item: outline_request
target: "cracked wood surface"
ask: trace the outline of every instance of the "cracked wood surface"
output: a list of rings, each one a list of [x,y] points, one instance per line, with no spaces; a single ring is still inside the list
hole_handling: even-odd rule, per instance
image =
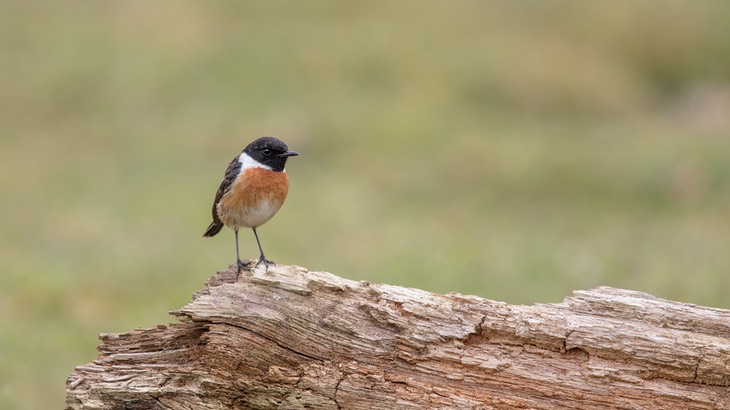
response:
[[[658,299],[645,293],[604,287],[575,293],[559,304],[513,305],[460,294],[439,295],[415,289],[353,281],[293,266],[274,266],[266,274],[260,269],[235,281],[232,269],[215,274],[191,302],[175,313],[180,323],[120,334],[101,334],[100,356],[91,363],[77,367],[67,380],[67,409],[205,409],[236,408],[397,409],[449,408],[612,409],[730,409],[730,311]]]

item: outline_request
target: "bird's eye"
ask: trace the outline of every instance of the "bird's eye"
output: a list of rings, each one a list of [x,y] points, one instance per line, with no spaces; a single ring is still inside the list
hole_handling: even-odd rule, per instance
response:
[[[270,156],[272,152],[271,151],[270,149],[264,149],[262,152],[264,156]]]

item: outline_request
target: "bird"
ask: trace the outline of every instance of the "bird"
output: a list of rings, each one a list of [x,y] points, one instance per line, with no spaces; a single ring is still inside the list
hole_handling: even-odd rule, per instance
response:
[[[279,210],[287,197],[289,182],[285,167],[288,158],[299,155],[297,151],[290,150],[284,142],[271,136],[266,136],[257,139],[246,146],[241,153],[232,160],[225,171],[224,177],[216,193],[212,208],[213,221],[204,232],[203,237],[212,237],[219,233],[224,225],[233,230],[235,235],[237,266],[236,279],[242,270],[251,271],[263,262],[267,273],[270,264],[276,264],[266,258],[257,231],[259,227],[271,219]],[[240,257],[238,236],[239,228],[252,228],[261,254],[257,262],[243,262]]]

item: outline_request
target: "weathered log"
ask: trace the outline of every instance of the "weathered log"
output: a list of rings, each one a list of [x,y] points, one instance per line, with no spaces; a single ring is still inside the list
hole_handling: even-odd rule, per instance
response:
[[[179,323],[120,334],[101,334],[100,356],[93,362],[76,368],[67,380],[67,409],[217,409],[221,408],[412,409],[434,408],[627,409],[730,409],[730,311],[663,300],[644,293],[606,287],[576,292],[559,304],[513,305],[454,293],[441,295],[415,289],[353,281],[292,266],[272,266],[267,274],[260,269],[235,281],[233,269],[215,274],[189,304],[173,314],[182,319]]]

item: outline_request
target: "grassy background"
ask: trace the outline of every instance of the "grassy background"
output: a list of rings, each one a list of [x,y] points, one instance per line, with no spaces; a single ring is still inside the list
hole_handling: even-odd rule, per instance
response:
[[[302,154],[288,163],[292,189],[283,210],[260,231],[269,258],[351,278],[417,287],[437,292],[456,291],[516,303],[557,302],[574,290],[606,285],[642,290],[670,299],[730,308],[730,41],[730,2],[496,2],[423,0],[394,2],[169,2],[0,2],[0,354],[0,409],[61,408],[65,381],[72,368],[96,357],[97,334],[171,322],[165,312],[181,307],[211,274],[234,261],[233,235],[228,231],[210,240],[200,237],[210,221],[209,207],[227,162],[251,140],[262,135],[277,135]],[[242,235],[242,254],[257,256],[253,235]]]

